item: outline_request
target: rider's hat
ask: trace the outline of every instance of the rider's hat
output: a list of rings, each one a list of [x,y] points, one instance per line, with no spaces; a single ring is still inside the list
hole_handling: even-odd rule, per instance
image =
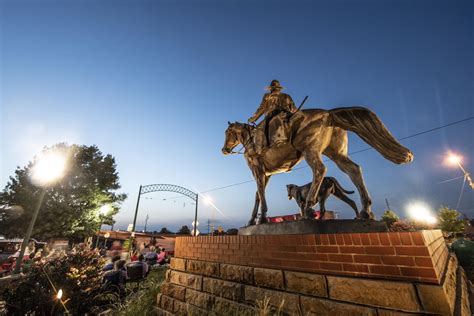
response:
[[[267,87],[267,90],[271,90],[269,91],[280,89],[278,90],[283,90],[284,88],[285,87],[281,86],[279,81],[275,79],[271,81],[270,86]]]

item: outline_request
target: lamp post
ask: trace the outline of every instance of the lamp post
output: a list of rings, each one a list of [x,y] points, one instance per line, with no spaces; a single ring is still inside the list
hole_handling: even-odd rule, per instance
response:
[[[65,154],[55,150],[51,150],[44,153],[37,159],[32,167],[30,176],[33,184],[39,187],[40,189],[39,197],[26,233],[22,243],[19,256],[16,261],[14,270],[11,274],[18,274],[20,271],[25,251],[30,239],[41,206],[46,193],[46,188],[62,177],[66,168],[67,158]]]
[[[100,230],[103,223],[103,220],[104,218],[110,210],[111,208],[111,206],[107,204],[100,207],[99,212],[100,224],[99,226],[97,235],[96,240],[95,248],[99,247],[98,246],[100,235]]]
[[[464,168],[461,162],[462,162],[462,156],[459,155],[451,152],[449,152],[447,156],[446,161],[449,165],[453,166],[457,166],[460,168],[464,175],[464,181],[468,183],[470,187],[474,190],[474,183],[471,177],[469,172]]]

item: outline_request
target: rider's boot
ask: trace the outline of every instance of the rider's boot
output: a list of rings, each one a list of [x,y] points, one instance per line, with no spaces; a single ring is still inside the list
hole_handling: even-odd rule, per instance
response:
[[[256,154],[260,156],[263,155],[264,148],[265,146],[265,134],[263,130],[259,128],[255,130],[254,138],[255,150]]]

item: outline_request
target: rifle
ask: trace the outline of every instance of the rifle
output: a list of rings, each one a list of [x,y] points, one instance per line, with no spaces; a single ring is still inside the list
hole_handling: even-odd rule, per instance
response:
[[[308,98],[308,96],[305,96],[305,97],[298,108],[297,109],[298,112],[302,107]]]

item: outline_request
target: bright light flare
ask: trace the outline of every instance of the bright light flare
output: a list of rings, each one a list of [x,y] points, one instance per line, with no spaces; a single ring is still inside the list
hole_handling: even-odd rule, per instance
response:
[[[50,150],[40,155],[36,160],[31,170],[31,179],[34,184],[38,186],[45,186],[49,185],[63,176],[67,165],[67,158],[65,154],[61,152],[53,150]]]
[[[453,166],[457,166],[461,163],[462,159],[462,156],[459,155],[452,152],[449,152],[446,158],[446,164]]]
[[[423,202],[417,201],[411,203],[407,205],[407,210],[409,217],[413,219],[414,221],[421,222],[432,225],[437,223],[437,219],[432,213],[430,206]]]
[[[203,196],[203,200],[205,204],[209,205],[213,205],[213,202],[211,197],[207,196]]]
[[[105,215],[111,211],[112,211],[112,206],[110,204],[106,204],[104,205],[99,208],[99,212],[100,214],[105,216]]]
[[[57,293],[56,298],[59,300],[61,300],[63,293],[62,289],[59,289]]]

